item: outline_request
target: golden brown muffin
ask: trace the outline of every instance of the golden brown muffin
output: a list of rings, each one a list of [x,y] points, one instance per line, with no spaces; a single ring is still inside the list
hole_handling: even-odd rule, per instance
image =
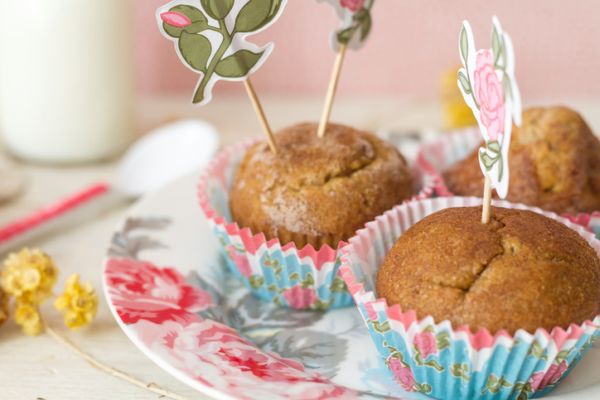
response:
[[[499,208],[493,208],[491,223],[481,224],[481,207],[448,208],[431,215],[416,224],[400,237],[386,257],[378,273],[376,285],[377,295],[387,299],[388,304],[400,304],[403,310],[416,310],[418,317],[432,315],[436,321],[450,320],[454,327],[469,325],[473,331],[485,327],[493,333],[505,329],[512,334],[520,328],[532,332],[541,327],[549,330],[557,326],[565,328],[572,323],[581,323],[596,316],[600,309],[600,261],[594,249],[577,233],[559,222],[529,211]]]
[[[553,107],[549,108],[532,108],[524,111],[521,128],[513,127],[513,132],[509,158],[510,176],[508,200],[528,204],[559,213],[592,212],[600,209],[600,142],[579,114],[565,107]],[[453,166],[443,174],[449,190],[458,195],[481,197],[483,189],[483,179],[478,162],[477,149],[469,157]]]
[[[268,239],[279,238],[282,243],[294,242],[299,248],[309,243],[318,248],[325,243],[335,248],[340,241],[348,239],[367,222],[413,195],[413,179],[406,161],[393,146],[382,141],[372,134],[341,125],[329,124],[324,138],[317,138],[317,125],[313,123],[302,123],[285,129],[276,134],[277,154],[273,154],[264,142],[255,145],[248,150],[235,176],[230,197],[230,204],[233,220],[243,227],[250,227],[253,233],[263,232]]]

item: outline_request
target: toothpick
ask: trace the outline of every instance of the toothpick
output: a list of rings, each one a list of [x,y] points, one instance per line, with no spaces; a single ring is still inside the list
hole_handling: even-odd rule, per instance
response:
[[[490,219],[491,201],[492,188],[491,187],[491,180],[487,174],[485,176],[485,180],[483,200],[482,219],[482,223],[485,224],[489,223]]]
[[[324,136],[331,113],[340,76],[343,63],[347,48],[347,44],[341,44],[336,57],[332,75],[330,79],[327,95],[318,130],[318,137],[321,138]]]
[[[273,133],[257,95],[251,82],[249,78],[243,81],[248,95],[257,115],[262,126],[263,130],[267,137],[268,144],[272,152],[276,154],[277,153],[277,149]]]

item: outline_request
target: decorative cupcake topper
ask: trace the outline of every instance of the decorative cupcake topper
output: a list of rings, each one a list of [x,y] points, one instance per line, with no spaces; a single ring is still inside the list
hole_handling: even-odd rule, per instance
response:
[[[261,48],[245,39],[249,36],[265,30],[279,18],[288,0],[175,0],[160,8],[157,13],[157,20],[164,36],[174,41],[176,50],[182,62],[193,71],[201,75],[201,79],[197,85],[193,99],[193,103],[202,105],[208,103],[212,98],[212,89],[218,80],[243,81],[268,136],[272,151],[276,150],[271,131],[259,101],[249,79],[249,75],[255,72],[264,64],[274,47],[272,42]]]
[[[341,27],[332,33],[331,38],[331,47],[337,53],[343,45],[347,46],[354,50],[360,49],[366,40],[371,30],[372,20],[370,11],[375,0],[316,0],[321,3],[325,2],[330,4],[335,10],[337,15],[341,21]]]
[[[371,10],[375,0],[316,0],[319,2],[326,2],[334,7],[338,16],[342,22],[341,28],[332,34],[331,41],[332,49],[337,52],[336,58],[326,97],[325,105],[322,114],[318,130],[318,136],[323,137],[329,120],[334,99],[346,51],[348,47],[357,50],[364,44],[371,30],[372,23]]]
[[[480,148],[479,153],[480,166],[485,176],[484,203],[482,222],[489,223],[489,210],[491,202],[491,191],[493,187],[501,198],[505,198],[508,192],[509,178],[508,156],[513,122],[519,127],[521,120],[521,101],[519,91],[514,74],[515,62],[512,42],[508,34],[503,31],[497,17],[493,17],[492,45],[491,49],[476,50],[470,23],[464,20],[459,39],[459,50],[463,66],[458,73],[458,85],[466,102],[472,110],[486,144],[485,148]]]

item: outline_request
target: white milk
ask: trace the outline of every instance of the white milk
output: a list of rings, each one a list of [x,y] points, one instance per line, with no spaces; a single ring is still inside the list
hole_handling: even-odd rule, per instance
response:
[[[107,158],[122,150],[132,137],[132,52],[131,41],[132,19],[127,0],[0,0],[0,132],[8,148],[18,156],[33,160],[62,163],[90,161]],[[152,20],[149,29],[157,29]]]

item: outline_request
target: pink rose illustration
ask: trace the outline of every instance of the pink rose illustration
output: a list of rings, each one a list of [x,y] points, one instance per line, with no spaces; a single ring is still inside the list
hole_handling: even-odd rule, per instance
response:
[[[541,383],[542,382],[544,378],[545,372],[541,371],[533,374],[530,379],[529,382],[533,391],[535,391],[539,390]]]
[[[364,0],[341,0],[340,3],[342,7],[347,9],[353,12],[355,12],[364,7]]]
[[[185,15],[181,13],[175,12],[167,12],[160,14],[161,19],[167,24],[175,27],[182,28],[186,27],[192,24],[192,21]]]
[[[368,318],[372,321],[376,321],[378,320],[378,316],[377,312],[374,308],[374,307],[373,303],[366,303],[365,306],[366,311]]]
[[[436,354],[438,349],[437,348],[437,342],[433,332],[425,331],[427,332],[422,332],[415,335],[413,343],[423,358],[427,358],[429,355]]]
[[[106,271],[107,286],[117,312],[124,323],[131,324],[144,320],[160,323],[167,320],[175,320],[187,323],[200,319],[195,313],[213,306],[213,301],[211,296],[208,292],[192,286],[187,283],[182,275],[172,268],[159,268],[147,262],[125,259],[113,259],[109,260]]]
[[[476,68],[474,72],[474,94],[480,107],[480,118],[488,133],[489,139],[493,141],[498,140],[499,135],[503,134],[504,130],[505,107],[503,95],[502,85],[495,71],[492,52],[489,50],[481,50],[477,52],[476,64]]]
[[[389,367],[393,374],[397,382],[407,391],[415,391],[415,381],[414,376],[410,368],[406,366],[397,358],[392,357],[389,361]]]
[[[252,274],[252,269],[250,264],[246,255],[238,253],[238,251],[232,246],[228,246],[227,250],[229,257],[233,260],[236,265],[238,270],[244,277],[249,278]]]
[[[314,304],[317,299],[317,295],[313,289],[306,288],[302,288],[299,284],[289,289],[288,289],[283,292],[283,296],[290,307],[296,309],[303,309],[308,308]]]
[[[540,391],[544,389],[549,386],[556,384],[562,377],[568,369],[568,365],[566,361],[563,360],[560,364],[552,364],[549,369],[545,372],[542,371],[534,373],[530,379],[530,383],[533,391]]]
[[[593,215],[587,214],[579,214],[575,215],[569,214],[564,214],[563,216],[570,220],[570,221],[574,223],[582,226],[586,228],[590,231],[591,231],[590,227],[592,216]]]
[[[183,326],[175,321],[167,321],[160,325],[146,321],[141,321],[135,325],[136,333],[146,347],[188,376],[209,386],[224,390],[239,398],[276,398],[299,397],[312,400],[336,398],[349,398],[350,393],[345,389],[337,386],[319,375],[305,371],[304,366],[299,362],[262,351],[252,343],[240,336],[238,332],[229,327],[208,319]]]

